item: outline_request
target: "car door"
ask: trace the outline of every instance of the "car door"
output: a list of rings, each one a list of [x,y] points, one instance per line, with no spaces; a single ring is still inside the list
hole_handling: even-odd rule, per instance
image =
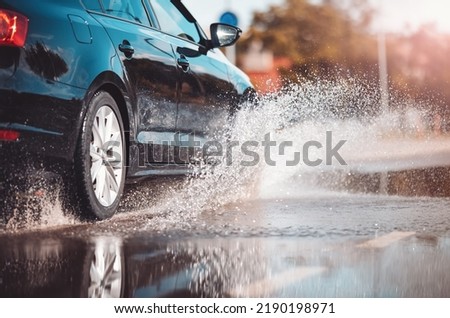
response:
[[[145,159],[144,166],[149,163],[166,164],[174,161],[167,149],[173,141],[176,130],[177,108],[178,95],[177,91],[179,83],[177,65],[172,47],[167,40],[167,35],[154,28],[150,14],[141,0],[101,0],[103,14],[93,14],[96,18],[105,28],[114,45],[122,63],[125,72],[124,76],[128,83],[128,91],[133,93],[131,97],[136,108],[137,119],[136,136],[131,136],[140,146],[145,145]]]
[[[237,93],[234,87],[229,81],[227,61],[224,55],[217,49],[206,52],[204,43],[206,38],[193,17],[179,0],[149,0],[153,10],[158,20],[159,26],[162,31],[171,36],[169,40],[173,47],[176,55],[180,77],[180,92],[176,127],[179,133],[177,143],[183,148],[187,147],[200,146],[207,140],[218,136],[225,127],[230,112],[231,102]]]

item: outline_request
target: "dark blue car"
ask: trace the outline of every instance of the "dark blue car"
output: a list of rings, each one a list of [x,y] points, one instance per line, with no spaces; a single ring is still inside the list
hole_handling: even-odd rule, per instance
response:
[[[248,77],[228,61],[218,48],[234,44],[242,33],[238,28],[224,24],[212,24],[209,39],[180,0],[0,0],[0,191],[9,201],[38,170],[62,176],[64,198],[77,213],[86,218],[103,219],[112,216],[117,209],[126,180],[131,181],[150,176],[186,174],[193,159],[194,140],[206,140],[223,130],[231,115],[254,91]]]

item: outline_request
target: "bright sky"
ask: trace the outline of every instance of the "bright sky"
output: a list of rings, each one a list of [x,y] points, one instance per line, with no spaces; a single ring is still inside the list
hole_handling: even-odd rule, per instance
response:
[[[450,11],[450,0],[381,0],[382,6],[380,11],[384,12],[382,20],[383,19],[386,29],[395,31],[404,30],[406,26],[413,30],[421,25],[431,23],[436,24],[437,30],[450,33],[450,21],[449,17]],[[380,0],[376,1],[372,0],[375,4],[379,4]]]
[[[444,31],[450,33],[450,0],[370,0],[374,7],[381,5],[381,10],[383,13],[383,20],[384,28],[388,31],[402,31],[406,29],[415,30],[420,25],[428,23],[434,23],[439,31]],[[233,11],[238,17],[240,21],[239,26],[245,31],[247,30],[252,18],[252,12],[256,10],[261,11],[266,11],[270,5],[279,4],[284,0],[182,0],[199,21],[203,28],[207,29],[210,24],[218,21],[221,14],[228,10]]]
[[[206,30],[211,23],[219,21],[220,15],[226,11],[231,11],[237,15],[239,22],[239,27],[246,31],[252,20],[252,13],[255,11],[266,11],[271,5],[283,3],[283,0],[183,0],[183,2],[200,23],[202,27]]]

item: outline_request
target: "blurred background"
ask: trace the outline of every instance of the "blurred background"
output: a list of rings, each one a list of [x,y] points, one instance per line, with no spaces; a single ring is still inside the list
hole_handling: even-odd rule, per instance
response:
[[[210,23],[220,20],[223,13],[230,12],[237,16],[237,24],[244,32],[242,39],[238,42],[237,49],[227,53],[230,58],[249,75],[260,93],[271,93],[279,91],[293,83],[346,77],[369,83],[372,90],[378,90],[380,102],[373,105],[374,111],[407,111],[409,119],[415,121],[416,128],[439,134],[450,132],[450,91],[448,87],[450,79],[450,20],[447,16],[450,8],[450,2],[445,0],[269,0],[248,1],[228,0],[217,1],[205,0],[184,0],[185,5],[192,11],[207,32]]]

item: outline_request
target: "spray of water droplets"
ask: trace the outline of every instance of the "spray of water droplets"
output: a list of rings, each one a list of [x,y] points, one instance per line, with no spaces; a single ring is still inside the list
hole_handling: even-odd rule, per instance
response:
[[[229,160],[229,153],[224,153],[218,165],[204,167],[179,185],[165,189],[156,201],[139,213],[153,216],[146,224],[145,230],[179,227],[188,228],[201,212],[206,210],[211,211],[238,201],[257,199],[289,194],[294,190],[296,196],[307,195],[317,191],[318,180],[324,183],[320,176],[325,172],[334,171],[350,171],[353,156],[362,153],[370,157],[372,153],[383,151],[383,145],[376,143],[388,136],[418,131],[416,122],[404,120],[405,114],[421,112],[415,109],[409,109],[404,101],[391,102],[391,110],[386,113],[380,112],[378,87],[362,81],[345,78],[337,81],[328,81],[324,80],[292,85],[280,92],[261,97],[257,105],[243,105],[234,117],[226,134],[213,138],[224,145],[234,142],[240,146],[248,141],[257,141],[259,146],[251,149],[258,155],[259,160],[250,166],[241,164],[250,158],[236,147],[232,154],[232,160]],[[313,140],[326,145],[326,132],[332,132],[333,142],[346,141],[341,153],[342,157],[350,162],[344,166],[334,160],[329,166],[324,159],[321,165],[309,166],[302,162],[293,166],[286,165],[286,161],[291,159],[304,143]],[[284,141],[293,141],[293,147],[281,156],[277,153],[272,153],[271,158],[277,163],[273,166],[266,163],[263,142],[266,134],[270,134],[272,140],[279,144]],[[325,158],[324,147],[310,153],[310,158]],[[343,182],[339,178],[332,182]]]
[[[380,112],[378,87],[364,81],[348,78],[342,78],[338,80],[319,80],[288,86],[279,92],[260,97],[257,105],[245,104],[236,113],[223,135],[211,138],[226,147],[231,141],[240,145],[231,152],[225,151],[214,165],[203,165],[201,169],[195,168],[193,175],[175,183],[153,183],[151,188],[137,187],[126,195],[125,202],[135,201],[134,211],[120,214],[113,218],[112,223],[136,217],[139,219],[137,227],[147,230],[157,229],[162,230],[176,226],[187,227],[203,210],[211,211],[233,202],[255,198],[270,197],[278,192],[284,195],[296,186],[297,195],[314,191],[311,186],[322,172],[339,169],[349,169],[335,161],[330,165],[324,162],[317,166],[308,166],[302,162],[293,166],[286,165],[286,161],[292,159],[295,154],[307,141],[316,141],[326,145],[327,132],[332,132],[334,141],[345,140],[341,155],[350,162],[355,153],[365,152],[368,157],[374,150],[376,141],[388,136],[418,130],[416,117],[423,117],[422,110],[409,107],[405,101],[391,101],[390,112]],[[294,145],[281,156],[277,153],[272,153],[270,158],[277,162],[274,166],[267,164],[265,149],[261,146],[267,133],[278,145],[284,141],[292,141]],[[32,226],[47,224],[54,225],[55,220],[72,223],[74,219],[66,216],[53,202],[47,205],[49,213],[39,219],[38,224],[31,222],[24,222]],[[251,149],[260,159],[250,166],[241,163],[249,160],[248,154],[238,150],[247,141],[257,142],[259,146]],[[309,154],[311,158],[324,158],[323,149],[318,148]],[[373,144],[369,148],[368,141]]]

